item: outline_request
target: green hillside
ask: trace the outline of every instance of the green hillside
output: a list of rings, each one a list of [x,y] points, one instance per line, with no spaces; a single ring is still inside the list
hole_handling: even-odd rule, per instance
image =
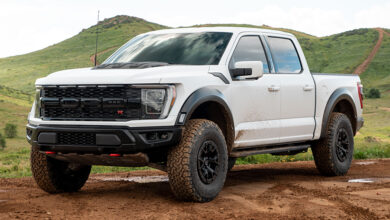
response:
[[[0,84],[9,87],[30,92],[32,92],[34,88],[33,84],[37,78],[42,77],[59,70],[91,66],[90,56],[95,53],[96,25],[84,30],[77,35],[59,43],[38,51],[23,55],[0,59]],[[165,28],[164,26],[148,22],[139,18],[124,16],[116,16],[116,17],[104,20],[99,23],[99,51],[103,51],[112,48],[109,52],[112,52],[131,38],[138,34],[159,29]]]
[[[379,35],[377,31],[372,29],[358,29],[326,37],[308,40],[306,39],[299,39],[310,68],[312,72],[339,73],[353,73],[356,67],[364,61],[376,43]]]
[[[390,92],[390,38],[388,35],[384,35],[380,50],[378,52],[366,71],[361,75],[365,87],[370,88],[374,87],[384,91]],[[390,31],[387,32],[390,33]]]

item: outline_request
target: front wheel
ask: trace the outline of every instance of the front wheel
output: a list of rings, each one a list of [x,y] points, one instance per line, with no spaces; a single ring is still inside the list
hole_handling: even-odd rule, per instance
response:
[[[329,176],[338,176],[345,175],[348,171],[350,167],[352,161],[354,148],[354,138],[353,131],[351,123],[349,119],[345,114],[339,113],[332,113],[330,117],[329,125],[327,126],[326,137],[318,141],[312,148],[314,158],[316,166],[319,171],[322,175]]]
[[[201,119],[195,119],[189,121],[185,128],[182,138],[179,144],[171,149],[168,154],[167,169],[171,188],[176,197],[183,200],[201,202],[205,202],[213,200],[221,190],[225,181],[227,172],[228,156],[225,139],[219,127],[213,122]]]
[[[54,159],[32,148],[31,155],[31,168],[34,179],[38,186],[43,190],[49,193],[72,192],[78,191],[85,183],[89,176],[91,170],[91,166],[89,166],[71,163]]]

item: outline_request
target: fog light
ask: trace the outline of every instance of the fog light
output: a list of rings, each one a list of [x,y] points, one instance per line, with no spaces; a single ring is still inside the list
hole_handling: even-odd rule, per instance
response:
[[[167,132],[164,132],[160,133],[160,139],[164,139],[162,140],[168,139],[168,133]]]

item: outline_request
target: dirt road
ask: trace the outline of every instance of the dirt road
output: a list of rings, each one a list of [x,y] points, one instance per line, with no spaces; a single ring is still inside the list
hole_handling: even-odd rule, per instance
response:
[[[384,31],[384,30],[380,28],[376,28],[379,34],[378,40],[376,44],[372,50],[367,58],[354,70],[354,74],[358,74],[359,75],[366,71],[366,70],[373,59],[378,52],[381,46],[383,40],[383,36],[384,34],[388,35],[388,33]]]
[[[117,46],[113,46],[115,47],[111,47],[102,51],[98,52],[96,55],[99,56],[102,54],[115,49],[119,47]],[[90,61],[94,64],[95,62],[95,54],[94,54],[90,56]],[[97,62],[97,65],[101,64]]]
[[[235,167],[228,177],[224,188],[220,195],[213,202],[201,204],[176,201],[171,192],[164,172],[157,171],[140,171],[117,174],[92,175],[84,188],[79,193],[50,195],[39,190],[31,178],[11,179],[0,179],[0,219],[29,219],[33,218],[46,219],[119,219],[123,218],[134,219],[290,219],[390,219],[390,159],[383,160],[354,161],[348,176],[326,178],[319,175],[312,162],[275,163],[260,165],[248,165]],[[358,183],[364,180],[368,183]]]

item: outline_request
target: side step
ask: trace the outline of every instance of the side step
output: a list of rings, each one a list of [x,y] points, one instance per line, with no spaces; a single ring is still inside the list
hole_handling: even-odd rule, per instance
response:
[[[266,147],[258,148],[242,149],[234,150],[230,153],[230,157],[242,157],[259,154],[276,154],[283,155],[279,153],[281,153],[290,154],[296,152],[300,152],[307,151],[307,150],[310,146],[309,144],[306,144],[302,145],[292,145],[276,147]]]

